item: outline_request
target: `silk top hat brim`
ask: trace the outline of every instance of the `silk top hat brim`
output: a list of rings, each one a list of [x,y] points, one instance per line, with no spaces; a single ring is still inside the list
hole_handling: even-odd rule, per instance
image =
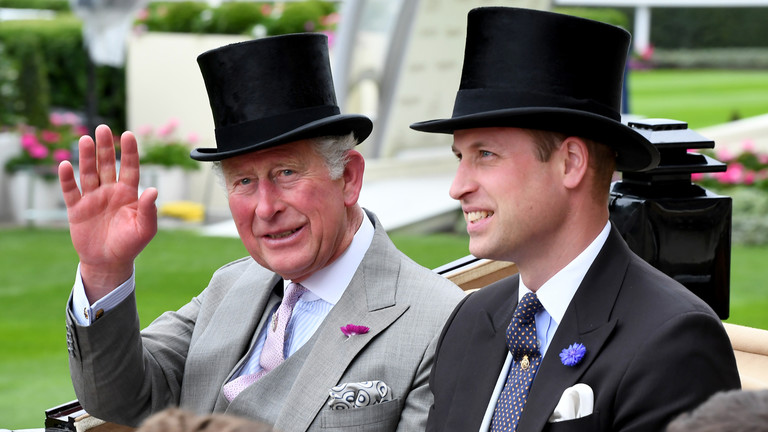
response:
[[[369,136],[373,128],[372,121],[364,115],[341,114],[336,99],[328,54],[327,37],[321,34],[304,33],[271,37],[229,45],[205,52],[197,58],[206,87],[214,121],[217,148],[197,148],[191,152],[191,158],[201,161],[215,161],[296,141],[327,136],[338,136],[353,133],[359,144]]]
[[[463,71],[451,118],[413,123],[410,128],[418,131],[449,134],[462,129],[497,127],[512,127],[553,131],[595,140],[613,148],[617,155],[617,169],[623,171],[642,171],[655,167],[659,161],[659,151],[642,135],[621,122],[620,111],[624,68],[629,48],[630,34],[618,27],[590,20],[544,11],[499,7],[472,9],[469,13]]]

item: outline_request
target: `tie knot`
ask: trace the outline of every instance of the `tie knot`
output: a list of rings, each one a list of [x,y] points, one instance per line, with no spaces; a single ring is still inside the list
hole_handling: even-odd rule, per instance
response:
[[[307,290],[305,287],[298,283],[291,282],[286,288],[284,294],[282,301],[282,304],[286,305],[291,310],[298,300]]]
[[[535,293],[529,293],[531,292],[525,294],[515,310],[514,317],[517,320],[522,323],[526,323],[531,322],[534,318],[536,313],[543,307]]]

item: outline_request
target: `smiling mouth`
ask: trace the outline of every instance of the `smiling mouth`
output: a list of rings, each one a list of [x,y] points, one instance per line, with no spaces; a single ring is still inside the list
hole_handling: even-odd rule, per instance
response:
[[[268,234],[265,236],[271,239],[280,239],[285,238],[293,234],[299,230],[300,229],[293,229],[295,230],[291,230],[276,234]]]
[[[467,212],[465,214],[466,221],[469,223],[474,223],[482,219],[488,218],[494,214],[492,211],[473,211]]]

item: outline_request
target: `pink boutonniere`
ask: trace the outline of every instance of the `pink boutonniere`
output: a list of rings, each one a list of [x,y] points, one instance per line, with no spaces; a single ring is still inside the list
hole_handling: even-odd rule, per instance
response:
[[[369,327],[351,324],[346,325],[341,327],[340,328],[343,334],[348,338],[355,335],[361,335],[366,333],[369,331]]]

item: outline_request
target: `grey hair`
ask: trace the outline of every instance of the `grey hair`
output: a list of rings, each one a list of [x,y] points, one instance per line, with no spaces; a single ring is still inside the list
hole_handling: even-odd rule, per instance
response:
[[[358,142],[353,132],[346,135],[320,137],[313,140],[317,154],[323,158],[328,169],[331,180],[337,180],[343,175],[345,167],[349,160],[348,152],[354,148]],[[212,161],[212,169],[220,185],[226,187],[220,161]]]
[[[319,155],[324,158],[330,176],[332,180],[337,180],[342,176],[347,163],[349,162],[348,152],[358,144],[353,132],[342,136],[328,136],[319,138],[315,140],[315,148]]]

